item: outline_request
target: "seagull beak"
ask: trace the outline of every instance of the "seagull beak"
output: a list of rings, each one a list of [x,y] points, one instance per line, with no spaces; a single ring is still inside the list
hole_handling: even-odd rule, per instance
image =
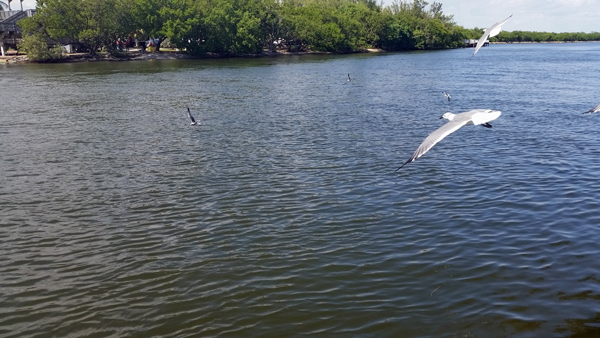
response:
[[[443,114],[442,116],[438,119],[443,119]]]

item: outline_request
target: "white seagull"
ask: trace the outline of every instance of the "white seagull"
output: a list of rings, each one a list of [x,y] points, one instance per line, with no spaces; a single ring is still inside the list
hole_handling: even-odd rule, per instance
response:
[[[437,143],[447,136],[467,124],[481,125],[488,128],[493,128],[488,122],[495,120],[501,115],[500,111],[485,109],[475,109],[463,113],[455,114],[447,112],[440,117],[449,120],[446,124],[436,130],[427,137],[408,160],[396,170],[399,170],[407,164],[419,158],[432,148]]]
[[[447,98],[447,99],[450,103],[451,98],[450,94],[447,93],[443,91],[442,93],[444,94],[445,98]]]
[[[485,31],[479,40],[477,44],[474,52],[472,56],[474,56],[485,42],[486,40],[487,39],[493,37],[497,35],[501,32],[502,28],[501,26],[508,20],[512,17],[512,13],[509,17],[502,21],[496,23],[487,29]]]
[[[599,105],[595,107],[594,108],[589,110],[590,111],[583,112],[586,113],[592,113],[600,111],[600,105]]]
[[[187,111],[188,117],[190,120],[191,121],[190,125],[196,125],[197,123],[193,116],[192,115],[190,111],[189,107],[187,107]]]

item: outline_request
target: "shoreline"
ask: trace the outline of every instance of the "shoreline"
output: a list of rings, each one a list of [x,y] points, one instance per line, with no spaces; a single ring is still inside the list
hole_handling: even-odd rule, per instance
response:
[[[600,41],[596,40],[592,40],[594,41],[520,41],[504,42],[498,41],[494,42],[490,42],[490,44],[550,44],[555,43],[559,44],[570,43],[583,43],[596,42],[600,42]]]
[[[41,62],[29,61],[26,55],[14,54],[10,56],[0,57],[0,63],[51,63],[97,62],[143,61],[158,60],[194,59],[198,60],[205,59],[249,58],[273,57],[307,55],[327,55],[344,54],[342,53],[312,51],[298,52],[276,51],[265,51],[259,54],[231,55],[226,55],[209,53],[201,56],[190,55],[183,52],[170,50],[168,49],[158,52],[149,52],[141,53],[138,48],[131,51],[123,52],[123,57],[114,56],[103,53],[92,56],[88,53],[78,53],[64,54],[64,57],[60,59],[46,62]],[[348,54],[367,53],[386,53],[381,49],[371,48]]]
[[[186,59],[194,60],[211,59],[246,58],[276,57],[285,56],[318,55],[338,55],[349,54],[372,53],[387,53],[388,51],[376,48],[369,48],[360,51],[349,53],[342,53],[311,51],[299,52],[277,51],[271,51],[265,50],[259,54],[231,55],[216,54],[210,53],[200,56],[195,56],[187,54],[183,52],[166,49],[159,52],[149,52],[141,53],[139,49],[133,49],[132,51],[124,52],[124,57],[117,57],[103,53],[92,56],[88,53],[78,53],[64,54],[64,57],[60,59],[46,62],[29,61],[26,54],[13,53],[4,57],[0,56],[0,64],[19,63],[63,63],[86,62],[108,62],[131,61],[167,60]],[[600,41],[526,41],[500,42],[496,41],[489,44],[550,44],[579,43],[600,42]]]

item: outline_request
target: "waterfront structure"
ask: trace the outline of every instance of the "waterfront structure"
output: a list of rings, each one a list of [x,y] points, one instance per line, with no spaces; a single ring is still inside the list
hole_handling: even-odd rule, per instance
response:
[[[0,10],[0,52],[3,57],[5,53],[5,48],[10,47],[16,48],[16,46],[22,35],[22,30],[17,24],[18,21],[24,18],[33,16],[34,10],[29,9],[24,11],[23,9],[15,11],[11,10]],[[1,1],[0,3],[0,8],[5,8]],[[5,6],[9,8],[11,6]]]

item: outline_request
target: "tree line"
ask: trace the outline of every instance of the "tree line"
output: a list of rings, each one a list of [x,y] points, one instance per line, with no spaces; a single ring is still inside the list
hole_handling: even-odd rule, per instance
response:
[[[391,6],[383,7],[375,0],[37,0],[36,15],[19,22],[24,32],[22,47],[29,47],[47,41],[76,41],[91,53],[103,49],[109,52],[115,52],[117,39],[134,36],[141,41],[152,38],[162,41],[168,38],[175,47],[195,55],[210,53],[233,55],[261,53],[265,49],[283,48],[293,51],[309,50],[341,53],[358,51],[368,48],[380,48],[388,50],[435,49],[460,47],[462,43],[463,29],[452,21],[452,17],[443,13],[441,3],[434,2],[430,5],[424,0],[396,0]]]
[[[490,42],[521,43],[519,42],[564,42],[587,41],[600,41],[600,32],[584,33],[583,32],[567,33],[540,32],[530,31],[501,31],[498,35],[490,39]],[[483,28],[472,28],[474,29],[464,30],[467,39],[478,39],[481,35]]]
[[[24,33],[20,48],[29,54],[42,53],[41,59],[57,57],[61,52],[60,48],[48,49],[47,42],[76,42],[92,54],[102,49],[110,53],[118,54],[116,40],[134,37],[141,41],[153,38],[161,42],[168,38],[173,46],[193,55],[212,53],[228,55],[258,54],[266,50],[286,49],[290,51],[317,51],[345,53],[375,48],[391,51],[423,49],[440,49],[462,47],[464,38],[478,39],[482,29],[466,29],[453,22],[453,16],[444,14],[441,3],[422,0],[395,0],[392,5],[384,7],[375,0],[37,0],[36,15],[18,22]],[[526,39],[534,35],[522,31],[513,38]],[[504,32],[495,39],[513,39],[512,33]]]
[[[519,31],[513,31],[511,32],[501,32],[498,36],[494,37],[493,41],[502,42],[554,42],[558,41],[563,42],[588,41],[600,41],[600,33],[596,32],[588,33],[577,32],[573,33],[555,33],[541,32]]]

